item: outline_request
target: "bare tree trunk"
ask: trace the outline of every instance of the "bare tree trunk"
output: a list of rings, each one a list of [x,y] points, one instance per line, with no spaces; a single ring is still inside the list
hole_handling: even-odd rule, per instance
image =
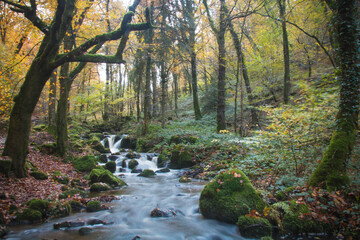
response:
[[[48,107],[48,131],[52,134],[56,133],[55,132],[56,126],[55,116],[56,112],[56,100],[57,80],[57,70],[55,69],[52,74],[50,78],[49,100]]]

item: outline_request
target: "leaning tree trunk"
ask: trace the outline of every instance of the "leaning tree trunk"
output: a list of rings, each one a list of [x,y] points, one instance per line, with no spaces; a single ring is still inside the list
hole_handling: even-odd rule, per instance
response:
[[[337,24],[337,34],[339,47],[337,52],[340,62],[340,73],[339,80],[341,84],[339,111],[336,117],[336,127],[332,135],[329,146],[325,152],[321,162],[311,176],[309,184],[312,186],[317,186],[326,187],[330,190],[337,189],[349,183],[349,178],[346,173],[346,167],[355,143],[358,127],[359,104],[360,92],[359,59],[358,52],[359,46],[357,42],[358,34],[356,24],[356,13],[357,9],[355,0],[337,0],[336,18]]]
[[[24,166],[25,165],[25,161],[28,151],[29,136],[31,128],[31,117],[45,84],[51,75],[53,69],[48,67],[48,65],[42,61],[34,61],[27,75],[18,95],[14,99],[14,105],[10,115],[10,119],[9,128],[4,150],[3,155],[9,156],[12,160],[12,167],[15,171],[15,175],[20,178],[25,176],[26,174]]]

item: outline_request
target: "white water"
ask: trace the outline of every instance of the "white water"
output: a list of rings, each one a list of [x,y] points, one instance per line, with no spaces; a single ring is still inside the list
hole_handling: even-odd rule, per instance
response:
[[[200,193],[206,182],[196,181],[189,183],[179,183],[178,180],[181,173],[179,170],[172,170],[168,173],[159,173],[153,178],[148,178],[138,177],[137,174],[132,174],[128,168],[125,173],[116,172],[129,185],[122,189],[111,192],[122,199],[110,203],[113,209],[92,213],[77,213],[65,218],[51,220],[45,224],[34,226],[23,226],[12,228],[13,233],[8,236],[9,239],[88,239],[86,240],[99,239],[105,240],[109,239],[130,240],[137,236],[142,240],[186,240],[219,240],[244,239],[238,234],[236,226],[219,222],[214,220],[204,219],[198,211],[198,202]],[[80,236],[78,232],[80,228],[74,228],[58,230],[53,230],[53,224],[58,222],[85,220],[95,218],[103,220],[107,222],[114,222],[110,225],[104,225],[86,226],[93,228],[92,232],[84,236]],[[150,212],[157,207],[164,211],[170,209],[181,212],[176,216],[167,218],[154,218],[150,217]],[[153,157],[151,162],[147,160],[147,154],[140,154],[141,157],[137,159],[139,163],[138,168],[157,170],[156,163],[156,157]],[[127,153],[121,153],[116,160],[119,166]]]

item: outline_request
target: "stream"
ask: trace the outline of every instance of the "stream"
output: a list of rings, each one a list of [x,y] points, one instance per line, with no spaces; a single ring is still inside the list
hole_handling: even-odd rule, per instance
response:
[[[40,225],[16,226],[11,228],[11,233],[5,237],[9,239],[101,239],[105,240],[110,239],[120,239],[129,240],[133,239],[150,240],[170,240],[174,239],[205,240],[215,240],[244,239],[239,235],[236,225],[227,224],[214,220],[204,219],[198,210],[198,204],[200,193],[206,182],[195,180],[189,183],[179,183],[179,177],[182,170],[172,170],[167,173],[158,173],[154,178],[149,178],[139,177],[129,169],[121,169],[121,162],[125,159],[126,152],[116,155],[117,169],[115,174],[122,178],[128,185],[124,188],[113,191],[109,193],[121,198],[108,204],[113,209],[91,213],[84,212],[71,214],[70,216],[56,219],[52,219],[47,222]],[[79,234],[80,227],[57,230],[53,229],[53,224],[65,221],[77,221],[81,220],[86,221],[93,218],[102,220],[113,224],[105,225],[100,224],[86,227],[91,227],[93,231],[83,236]],[[142,153],[136,158],[139,163],[138,168],[147,169],[158,170],[156,163],[157,157],[153,154]],[[177,215],[169,217],[151,217],[150,214],[156,208],[163,210],[172,210]],[[113,152],[117,150],[122,143],[112,142],[110,148]]]

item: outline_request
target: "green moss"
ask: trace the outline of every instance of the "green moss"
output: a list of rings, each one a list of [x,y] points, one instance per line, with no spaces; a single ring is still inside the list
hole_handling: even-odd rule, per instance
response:
[[[246,216],[240,216],[237,222],[237,225],[242,236],[246,238],[259,238],[272,235],[272,227],[268,220],[262,218]]]
[[[103,169],[93,169],[90,173],[90,179],[91,183],[95,183],[100,182],[106,183],[111,186],[115,187],[120,186],[125,186],[126,184],[125,182],[113,175],[110,171]]]
[[[100,201],[89,201],[86,206],[86,211],[89,212],[96,212],[102,210],[101,207]]]
[[[12,162],[11,160],[7,160],[1,159],[0,162],[0,172],[4,174],[5,174],[6,178],[7,176],[8,178],[9,174],[11,167]]]
[[[352,125],[354,124],[345,120],[342,124],[339,124],[338,129],[334,131],[329,145],[325,152],[321,162],[316,169],[312,175],[309,181],[309,186],[316,186],[320,185],[331,190],[339,189],[341,187],[349,183],[349,179],[346,175],[346,171],[345,164],[349,156],[349,153],[353,147],[355,142],[356,136],[356,129],[348,129],[347,125]],[[320,184],[324,183],[326,183],[326,186]]]
[[[282,191],[278,191],[275,195],[275,198],[278,200],[282,201],[286,199],[287,198],[286,194]]]
[[[69,182],[69,177],[68,177],[64,175],[59,171],[55,171],[52,176],[52,179],[56,182],[67,185]]]
[[[87,196],[86,192],[82,191],[84,190],[76,189],[72,189],[68,190],[59,195],[59,199],[65,199],[69,197],[71,197],[77,194],[78,194],[82,197],[86,197]]]
[[[44,217],[47,213],[49,209],[50,202],[45,200],[39,199],[32,199],[26,203],[30,209],[36,210],[41,212]]]
[[[295,187],[291,186],[292,187],[287,187],[284,191],[286,192],[284,193],[289,193],[294,191],[295,189]]]
[[[145,169],[145,170],[138,175],[138,176],[145,177],[152,177],[156,175],[156,174],[153,170],[149,169]]]
[[[47,127],[48,126],[44,124],[40,124],[33,127],[34,132],[35,131],[40,132],[46,131]]]
[[[110,190],[111,188],[108,184],[104,183],[95,183],[91,185],[90,188],[90,192],[100,192]]]
[[[261,237],[260,240],[272,240],[274,239],[270,236],[264,236],[266,237]]]
[[[162,153],[158,156],[157,162],[157,166],[158,168],[162,168],[165,167],[166,163],[170,160],[169,159],[166,154]]]
[[[85,172],[89,172],[94,168],[96,167],[97,161],[96,157],[93,155],[90,155],[75,159],[74,159],[73,163],[76,170],[78,171]]]
[[[73,212],[78,212],[85,208],[85,206],[83,206],[80,202],[72,200],[71,202],[70,200],[70,205]]]
[[[24,208],[22,212],[18,212],[16,215],[16,220],[21,222],[22,221],[28,221],[32,223],[37,223],[41,222],[42,218],[42,214],[40,211],[28,208]]]
[[[116,162],[114,161],[110,161],[106,163],[105,166],[106,169],[113,173],[116,171]]]
[[[131,159],[128,164],[128,168],[131,169],[135,169],[137,165],[138,167],[138,163],[139,164],[137,160],[133,159]]]
[[[52,206],[51,211],[52,215],[55,217],[64,217],[69,216],[72,211],[72,207],[70,203],[71,202],[57,202]]]
[[[220,174],[212,181],[205,186],[201,193],[199,203],[200,211],[204,217],[216,219],[231,223],[236,223],[239,216],[248,214],[251,210],[255,210],[261,213],[266,205],[266,204],[259,196],[247,177],[242,171],[237,169],[235,170],[231,170]]]
[[[56,152],[57,146],[55,142],[51,143],[45,143],[40,146],[40,152],[41,152],[45,154],[55,154]]]
[[[46,173],[38,171],[33,171],[35,172],[31,172],[30,175],[34,177],[35,179],[39,180],[43,180],[48,179],[48,175]]]
[[[178,169],[190,167],[194,165],[194,162],[192,161],[192,157],[188,150],[187,151],[184,145],[178,145],[173,149],[172,154],[170,160],[170,168],[174,169]]]
[[[189,178],[184,176],[181,176],[179,180],[179,182],[184,183],[190,182],[193,181]]]

